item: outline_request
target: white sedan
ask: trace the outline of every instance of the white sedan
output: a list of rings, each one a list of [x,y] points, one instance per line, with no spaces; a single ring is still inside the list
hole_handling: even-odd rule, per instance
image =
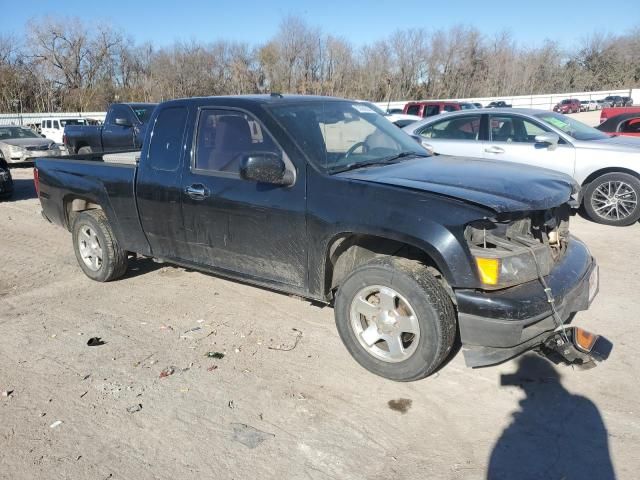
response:
[[[522,163],[559,171],[572,176],[582,187],[582,200],[585,211],[595,222],[619,226],[634,224],[640,217],[640,138],[626,137],[613,137],[562,114],[542,110],[509,108],[505,109],[480,109],[449,113],[445,116],[432,117],[409,125],[403,129],[420,140],[424,147],[440,155],[462,156]]]

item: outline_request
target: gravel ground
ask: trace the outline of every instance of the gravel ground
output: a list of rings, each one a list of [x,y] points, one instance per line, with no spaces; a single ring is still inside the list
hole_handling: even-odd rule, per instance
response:
[[[337,336],[332,311],[295,298],[179,268],[139,260],[125,279],[107,284],[94,283],[83,275],[76,263],[69,233],[42,220],[28,169],[13,169],[18,191],[14,200],[0,203],[0,391],[12,392],[0,398],[0,477],[15,479],[365,479],[412,478],[445,479],[597,479],[638,477],[640,435],[638,374],[640,362],[634,337],[640,334],[636,312],[640,272],[640,225],[618,229],[597,225],[580,218],[573,220],[572,231],[588,243],[601,268],[601,290],[590,310],[577,315],[575,323],[607,335],[616,345],[609,361],[588,372],[550,364],[532,354],[493,368],[466,369],[460,353],[435,375],[418,383],[398,384],[377,377],[360,368],[349,356]],[[104,345],[88,347],[90,337],[100,337]],[[224,359],[208,358],[207,352],[224,352]]]

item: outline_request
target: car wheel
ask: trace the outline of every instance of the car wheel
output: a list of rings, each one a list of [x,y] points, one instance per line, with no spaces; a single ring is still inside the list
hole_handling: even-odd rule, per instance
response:
[[[348,351],[361,366],[373,373],[395,381],[411,381],[423,378],[434,372],[442,363],[452,348],[456,333],[456,318],[452,302],[444,288],[425,266],[419,262],[400,258],[387,257],[367,263],[351,272],[338,289],[335,302],[335,319],[339,334]]]
[[[97,209],[82,212],[74,218],[72,230],[74,249],[77,260],[84,273],[90,278],[96,281],[103,282],[114,280],[124,275],[127,269],[127,252],[120,247],[103,211]]]
[[[5,161],[3,157],[0,157],[0,182],[4,188],[0,193],[0,199],[6,199],[10,198],[13,194],[13,181],[10,170],[8,165]]]
[[[610,173],[601,176],[592,181],[586,189],[583,204],[588,215],[594,222],[616,226],[625,226],[633,224],[640,219],[640,207],[638,203],[640,199],[640,179],[625,173]]]
[[[79,148],[77,152],[79,154],[91,154],[92,152],[92,150],[90,146],[84,146],[80,148]]]

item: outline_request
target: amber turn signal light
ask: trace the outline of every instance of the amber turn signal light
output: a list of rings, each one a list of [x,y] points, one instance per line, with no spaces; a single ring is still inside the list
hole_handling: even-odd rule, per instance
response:
[[[482,282],[487,285],[497,285],[499,278],[499,271],[500,263],[499,259],[491,258],[485,258],[477,257],[475,258],[480,277]]]
[[[580,328],[575,328],[574,333],[574,342],[577,347],[587,353],[589,353],[593,347],[598,337],[598,335],[589,332]]]

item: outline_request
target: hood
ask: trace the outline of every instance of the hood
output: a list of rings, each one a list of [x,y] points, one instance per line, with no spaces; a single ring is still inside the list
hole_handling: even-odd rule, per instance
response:
[[[569,201],[573,192],[579,188],[572,178],[559,172],[515,163],[446,156],[436,156],[403,161],[399,163],[354,170],[338,174],[339,177],[397,186],[448,196],[489,208],[499,213],[520,211],[545,210]]]
[[[640,154],[640,137],[622,136],[617,136],[615,137],[608,137],[603,139],[583,141],[579,141],[579,146],[583,148],[602,149],[610,151],[630,152]],[[640,161],[640,156],[638,158]]]
[[[45,138],[14,138],[10,139],[0,140],[3,143],[9,145],[25,147],[36,146],[40,146],[54,144],[52,140]]]

